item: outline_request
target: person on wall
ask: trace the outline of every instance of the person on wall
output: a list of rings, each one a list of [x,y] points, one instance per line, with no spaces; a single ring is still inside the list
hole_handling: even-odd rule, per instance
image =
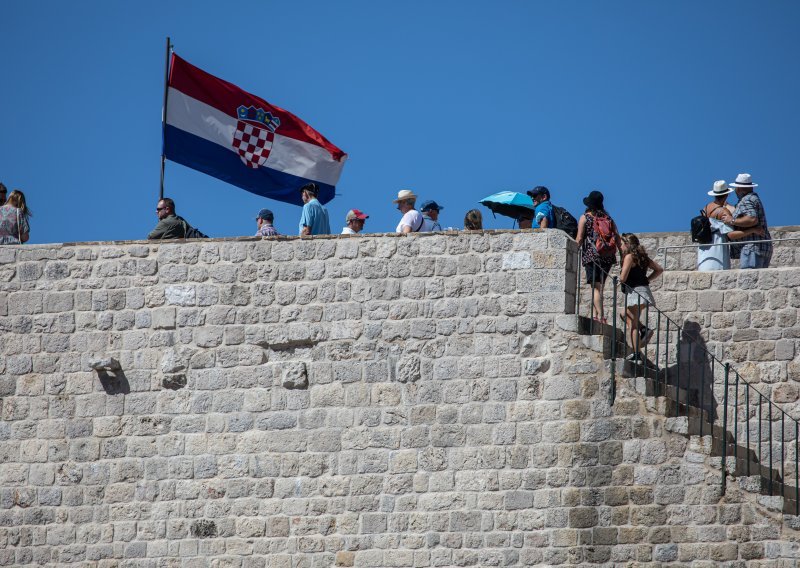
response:
[[[613,220],[604,208],[604,195],[599,191],[592,191],[583,200],[586,210],[579,220],[578,225],[577,241],[581,255],[581,262],[585,271],[587,282],[592,288],[592,310],[593,318],[599,322],[606,323],[604,315],[603,296],[605,281],[612,266],[617,263],[616,256],[620,241],[620,237],[615,224]]]
[[[641,359],[641,351],[647,344],[653,336],[653,330],[645,328],[643,336],[640,330],[641,313],[651,306],[655,307],[655,301],[649,283],[663,273],[663,268],[656,262],[649,257],[645,249],[640,243],[637,236],[631,233],[623,233],[621,237],[621,243],[622,263],[619,280],[622,285],[622,290],[625,295],[625,311],[627,335],[627,339],[632,349],[629,358],[636,361]]]
[[[13,190],[5,202],[0,208],[0,244],[21,244],[27,242],[29,239],[30,228],[28,219],[33,215],[27,206],[25,197],[22,191],[18,190]]]

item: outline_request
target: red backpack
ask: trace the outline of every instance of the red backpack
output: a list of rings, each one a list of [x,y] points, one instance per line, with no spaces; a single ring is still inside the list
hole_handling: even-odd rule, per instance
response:
[[[605,215],[594,215],[594,230],[596,238],[595,247],[600,256],[613,256],[617,253],[618,246],[615,227],[613,220],[609,217]]]

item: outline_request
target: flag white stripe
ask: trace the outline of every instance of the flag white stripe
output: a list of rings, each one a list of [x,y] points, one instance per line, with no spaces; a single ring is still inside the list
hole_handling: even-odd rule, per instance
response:
[[[214,143],[232,152],[236,152],[233,141],[238,119],[170,87],[167,108],[167,124]],[[344,163],[334,160],[328,151],[318,146],[282,136],[276,131],[270,154],[263,166],[293,175],[331,185],[337,185]]]

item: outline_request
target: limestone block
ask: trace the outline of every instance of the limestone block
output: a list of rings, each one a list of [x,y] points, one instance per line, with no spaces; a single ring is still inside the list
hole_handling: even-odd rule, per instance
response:
[[[308,388],[308,377],[305,363],[301,361],[296,361],[284,364],[282,370],[282,385],[288,389],[304,389]]]
[[[114,357],[104,357],[90,358],[87,362],[88,368],[97,371],[117,371],[121,369],[119,362]]]
[[[193,286],[187,286],[173,285],[165,287],[164,291],[166,302],[171,305],[186,306],[192,306],[196,304],[196,293],[197,289]]]
[[[167,307],[163,308],[159,308],[152,311],[151,316],[152,325],[154,329],[175,329],[176,325],[176,308],[172,307]]]
[[[783,383],[775,386],[772,390],[772,400],[776,403],[789,403],[796,402],[800,396],[800,387],[794,383]]]
[[[417,381],[421,378],[420,369],[420,358],[413,356],[402,356],[397,362],[395,374],[396,380],[401,383],[412,383]]]

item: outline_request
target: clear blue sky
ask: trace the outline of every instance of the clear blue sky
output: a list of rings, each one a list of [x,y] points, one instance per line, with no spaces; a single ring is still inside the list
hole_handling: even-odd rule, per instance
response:
[[[393,231],[399,216],[391,202],[400,188],[443,203],[442,224],[460,228],[468,208],[481,208],[488,228],[511,228],[511,219],[493,216],[476,201],[499,190],[524,191],[538,184],[550,186],[555,203],[582,213],[581,198],[594,188],[605,192],[607,207],[623,231],[685,231],[716,179],[732,180],[738,172],[750,172],[758,184],[771,226],[800,223],[800,192],[796,189],[800,144],[800,4],[797,0],[743,1],[540,0],[312,1],[277,2],[145,1],[131,2],[3,0],[0,4],[0,67],[4,78],[0,87],[0,181],[25,192],[33,213],[31,243],[141,239],[155,226],[159,179],[165,37],[170,35],[177,53],[192,63],[300,116],[350,155],[330,208],[332,228],[339,232],[347,210],[356,206],[369,214],[366,231]],[[263,206],[275,210],[278,231],[296,235],[300,208],[270,201],[168,161],[165,194],[176,199],[178,213],[212,237],[254,234],[256,213]]]

